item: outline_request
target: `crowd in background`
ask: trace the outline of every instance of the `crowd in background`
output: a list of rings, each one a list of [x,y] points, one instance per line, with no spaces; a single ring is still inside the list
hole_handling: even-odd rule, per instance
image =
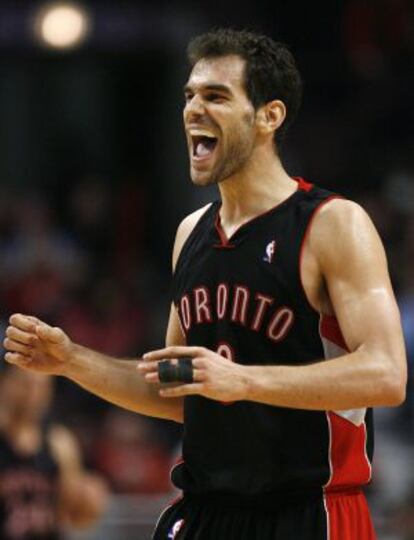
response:
[[[62,326],[74,341],[115,356],[135,359],[151,347],[162,343],[162,327],[157,321],[162,317],[168,294],[168,283],[150,264],[151,258],[140,241],[143,228],[138,210],[145,202],[134,186],[126,193],[111,189],[97,178],[85,178],[54,200],[49,199],[43,194],[34,192],[29,195],[2,193],[0,216],[0,295],[2,307],[2,326],[7,325],[7,315],[13,312],[32,313],[53,325]],[[64,421],[76,431],[82,442],[87,462],[107,475],[114,490],[119,492],[142,493],[164,492],[170,489],[168,473],[176,447],[179,430],[173,426],[166,430],[160,424],[114,408],[63,379],[58,379],[56,404],[51,412],[54,420]]]
[[[130,191],[109,186],[101,179],[90,176],[76,182],[53,200],[41,193],[22,194],[2,192],[0,199],[0,299],[2,307],[1,326],[7,325],[7,316],[13,312],[32,313],[54,325],[62,326],[75,341],[113,355],[135,359],[146,351],[161,344],[168,309],[169,275],[152,262],[150,245],[143,217],[151,204],[142,190],[129,186]],[[147,419],[111,406],[64,379],[56,379],[57,393],[52,416],[72,427],[80,438],[88,465],[102,471],[110,481],[113,491],[120,493],[156,493],[170,491],[169,470],[179,451],[180,428],[174,424]],[[386,245],[392,276],[403,318],[410,368],[414,359],[414,275],[412,271],[414,244],[414,169],[386,170],[377,179],[375,190],[342,185],[344,191],[352,190],[354,196],[370,213]],[[372,495],[377,497],[382,520],[397,507],[401,514],[401,501],[410,496],[414,475],[410,472],[414,443],[414,398],[409,389],[406,403],[398,409],[377,412],[377,438],[382,441],[378,451]],[[412,514],[397,517],[398,526]],[[155,230],[150,236],[163,233]]]
[[[385,244],[393,283],[401,311],[409,361],[409,387],[405,404],[397,409],[379,410],[376,415],[378,447],[373,484],[369,491],[377,522],[382,529],[405,539],[414,538],[414,403],[413,380],[414,344],[414,110],[412,103],[414,79],[408,76],[414,59],[414,19],[408,2],[382,0],[377,2],[347,1],[342,22],[343,39],[339,65],[317,72],[317,62],[313,63],[314,74],[305,66],[305,100],[303,113],[286,144],[285,158],[288,169],[328,189],[336,190],[361,203],[373,219]],[[157,243],[168,245],[161,230],[154,228],[157,190],[150,172],[138,170],[127,181],[122,176],[109,179],[92,171],[72,178],[59,188],[49,191],[34,186],[19,190],[0,184],[0,325],[4,328],[11,312],[31,313],[54,325],[62,326],[74,341],[112,355],[135,359],[146,351],[163,343],[169,300],[169,268],[159,264]],[[111,406],[64,379],[56,379],[56,400],[50,416],[71,426],[80,439],[87,465],[105,473],[115,493],[162,493],[171,490],[168,471],[179,454],[180,426],[145,418]],[[188,196],[186,203],[177,199],[169,202],[186,210],[193,210],[189,201],[202,200],[202,195]],[[181,179],[167,178],[168,182],[186,182],[184,170]]]

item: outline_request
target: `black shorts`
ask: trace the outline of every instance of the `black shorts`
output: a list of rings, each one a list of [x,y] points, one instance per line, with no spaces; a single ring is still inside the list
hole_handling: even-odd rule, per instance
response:
[[[360,491],[352,491],[344,493],[324,494],[294,500],[278,500],[275,505],[238,505],[218,498],[187,495],[174,502],[160,515],[152,540],[375,540],[375,534],[364,494]]]

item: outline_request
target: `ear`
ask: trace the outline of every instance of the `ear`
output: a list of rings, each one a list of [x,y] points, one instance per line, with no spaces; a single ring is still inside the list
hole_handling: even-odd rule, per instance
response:
[[[258,109],[256,116],[256,122],[260,132],[264,135],[272,133],[278,129],[283,123],[286,117],[286,109],[285,105],[282,101],[278,100],[274,100],[267,103]]]

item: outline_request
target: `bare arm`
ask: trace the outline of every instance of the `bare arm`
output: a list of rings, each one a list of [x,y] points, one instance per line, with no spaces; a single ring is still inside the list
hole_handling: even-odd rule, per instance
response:
[[[166,400],[160,396],[157,388],[147,383],[141,374],[136,371],[136,361],[113,358],[74,343],[70,339],[61,328],[53,328],[34,317],[20,314],[16,314],[11,317],[4,344],[7,351],[6,360],[24,368],[55,375],[63,375],[80,385],[87,390],[117,405],[142,414],[181,422],[183,415],[183,405],[181,396],[173,400]],[[178,229],[173,252],[173,266],[177,260],[182,246],[205,208],[203,208],[185,218]],[[185,345],[185,340],[175,308],[172,305],[166,335],[166,346]]]
[[[136,369],[136,361],[113,358],[84,347],[74,344],[70,362],[66,363],[62,374],[89,391],[116,405],[141,414],[166,419],[174,420],[178,422],[182,422],[182,399],[178,398],[169,403],[160,398],[156,388],[151,388],[139,374]],[[179,343],[178,340],[172,343]]]
[[[135,361],[111,358],[100,353],[78,345],[74,345],[74,353],[70,362],[66,364],[66,369],[63,374],[87,390],[119,406],[141,414],[183,422],[183,410],[182,397],[170,401],[159,397],[159,384],[155,387],[148,384],[136,368],[137,365]],[[185,341],[175,307],[172,304],[166,334],[166,346],[184,345]]]
[[[257,367],[250,368],[249,378],[251,382],[249,393],[250,399],[285,406],[312,409],[345,409],[369,406],[398,405],[405,398],[406,366],[404,345],[398,309],[390,283],[384,250],[374,226],[364,211],[353,202],[338,200],[329,203],[316,219],[307,248],[313,252],[327,287],[333,309],[350,352],[333,360],[325,360],[315,364],[299,367],[277,366],[268,369]]]
[[[203,348],[175,347],[145,355],[147,380],[156,383],[157,377],[151,364],[161,357],[173,357],[187,354],[194,357],[195,383],[161,391],[162,395],[172,397],[196,393],[215,399],[226,401],[247,400],[285,407],[320,410],[337,410],[363,407],[400,404],[405,397],[406,371],[406,361],[398,308],[391,288],[384,251],[377,233],[365,212],[357,205],[348,201],[337,200],[329,202],[316,218],[306,247],[314,256],[319,274],[324,280],[334,312],[337,317],[344,337],[350,352],[332,360],[323,360],[309,365],[297,366],[244,366],[232,363],[213,352]]]
[[[49,374],[65,376],[91,392],[118,406],[146,415],[182,422],[182,399],[178,398],[169,402],[160,397],[156,388],[150,386],[136,370],[137,361],[114,358],[74,343],[70,339],[60,328],[54,328],[33,317],[20,314],[16,314],[11,317],[4,345],[8,352],[4,359],[21,367]],[[173,311],[170,317],[167,344],[181,344],[178,324],[175,319],[176,315]]]
[[[102,514],[106,508],[108,500],[108,490],[106,484],[99,475],[87,472],[83,468],[79,445],[73,434],[65,427],[58,425],[51,428],[48,435],[49,443],[52,454],[58,465],[59,475],[58,508],[60,522],[76,527],[84,527],[92,525]]]

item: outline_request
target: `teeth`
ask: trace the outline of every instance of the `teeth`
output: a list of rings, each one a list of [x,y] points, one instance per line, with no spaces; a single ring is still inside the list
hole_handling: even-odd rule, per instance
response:
[[[200,130],[192,130],[191,132],[190,130],[190,135],[194,137],[195,136],[199,136],[212,138],[216,138],[216,136],[212,133],[208,131]]]

